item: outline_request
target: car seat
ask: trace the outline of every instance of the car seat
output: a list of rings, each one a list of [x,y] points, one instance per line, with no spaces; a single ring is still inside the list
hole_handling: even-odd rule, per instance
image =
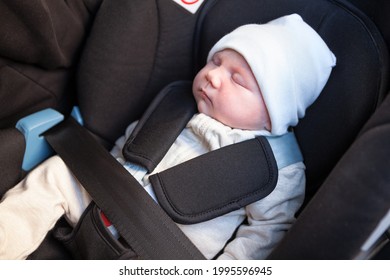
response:
[[[388,91],[388,51],[380,34],[373,23],[361,12],[346,1],[338,0],[321,0],[317,1],[299,0],[206,0],[194,15],[170,0],[119,1],[103,1],[97,13],[77,65],[77,102],[83,118],[84,126],[108,149],[130,122],[138,118],[156,94],[165,85],[176,80],[191,80],[196,72],[204,63],[209,49],[220,37],[240,25],[252,22],[263,23],[286,14],[297,13],[320,34],[337,57],[337,65],[321,95],[295,130],[304,156],[307,169],[307,204],[290,233],[270,258],[356,258],[361,244],[341,244],[350,237],[343,235],[328,246],[332,233],[327,230],[323,238],[311,243],[312,247],[308,248],[302,245],[304,239],[300,235],[304,230],[307,236],[318,236],[319,232],[311,222],[314,217],[321,221],[326,217],[327,222],[323,227],[332,223],[339,224],[364,214],[371,223],[367,230],[374,228],[373,224],[383,217],[383,210],[372,213],[354,212],[355,207],[345,209],[341,206],[335,207],[346,215],[335,216],[332,207],[324,207],[323,202],[338,197],[338,185],[328,176],[344,154],[355,140],[360,130],[377,108]],[[23,145],[23,138],[12,128],[5,128],[13,132],[1,137],[9,143],[17,140]],[[357,164],[351,159],[343,160],[332,173],[337,175],[348,169],[342,165],[353,166]],[[10,167],[4,162],[8,173],[19,172],[22,161],[21,157]],[[47,258],[45,243],[32,258]],[[323,246],[327,254],[317,254]],[[5,152],[8,159],[14,157],[13,153]],[[295,254],[287,253],[293,244]],[[352,182],[343,188],[354,188]],[[361,234],[368,238],[368,231]],[[365,194],[361,189],[357,194]],[[365,223],[357,225],[365,227]]]

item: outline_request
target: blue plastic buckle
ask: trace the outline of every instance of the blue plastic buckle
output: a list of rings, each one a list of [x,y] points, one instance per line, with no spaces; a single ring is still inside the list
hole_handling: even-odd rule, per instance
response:
[[[54,110],[49,108],[27,116],[19,120],[16,125],[16,128],[24,134],[26,143],[26,147],[22,166],[22,170],[29,171],[44,160],[55,153],[42,135],[45,132],[59,123],[64,120],[64,116],[60,113]],[[78,107],[74,107],[71,114],[82,126],[83,124],[83,120],[80,111]]]
[[[28,171],[53,154],[53,150],[44,138],[42,134],[52,127],[64,120],[64,116],[62,114],[52,109],[46,109],[30,115],[19,120],[16,125],[16,128],[24,134],[26,142],[25,152],[22,166],[23,170]]]

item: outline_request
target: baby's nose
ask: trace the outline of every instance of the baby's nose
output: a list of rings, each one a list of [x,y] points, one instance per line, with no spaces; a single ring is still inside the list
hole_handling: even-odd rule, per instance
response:
[[[210,70],[207,74],[207,79],[214,88],[219,88],[221,85],[220,71],[219,68],[217,68]]]

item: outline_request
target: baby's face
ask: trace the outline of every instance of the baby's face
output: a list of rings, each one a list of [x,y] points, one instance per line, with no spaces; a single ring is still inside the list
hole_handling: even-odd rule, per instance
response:
[[[215,53],[211,60],[199,71],[194,80],[193,85],[193,93],[200,113],[203,113],[233,128],[245,129],[252,130],[271,129],[270,119],[259,87],[253,74],[245,59],[238,53],[230,49],[225,50]]]

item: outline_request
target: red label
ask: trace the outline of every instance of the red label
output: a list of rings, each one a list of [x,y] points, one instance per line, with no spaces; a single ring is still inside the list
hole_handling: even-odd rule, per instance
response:
[[[198,0],[191,0],[193,1],[189,0],[181,0],[184,4],[191,5],[196,3],[200,1]]]
[[[100,212],[102,220],[105,226],[108,227],[112,224],[111,223],[108,219],[104,214],[103,212]]]

